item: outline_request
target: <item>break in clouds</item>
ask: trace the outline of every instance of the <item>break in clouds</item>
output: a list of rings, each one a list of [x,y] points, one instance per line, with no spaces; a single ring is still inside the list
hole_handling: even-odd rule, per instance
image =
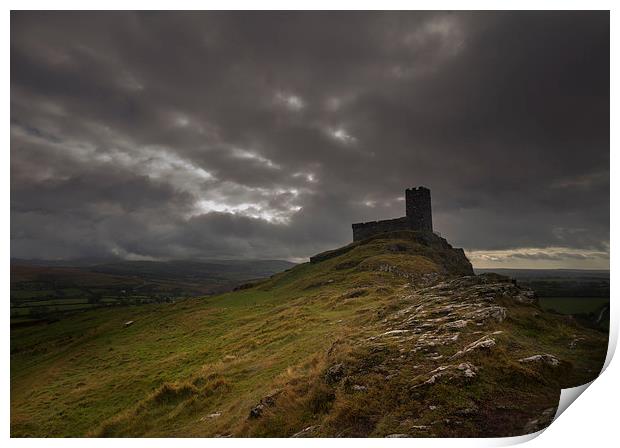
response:
[[[263,12],[247,13],[12,12],[11,20],[11,257],[58,259],[117,256],[132,259],[209,258],[301,258],[350,242],[352,222],[403,216],[405,187],[424,185],[432,189],[435,228],[453,244],[464,247],[476,266],[608,268],[609,258],[609,16],[608,12],[451,12],[321,13]]]

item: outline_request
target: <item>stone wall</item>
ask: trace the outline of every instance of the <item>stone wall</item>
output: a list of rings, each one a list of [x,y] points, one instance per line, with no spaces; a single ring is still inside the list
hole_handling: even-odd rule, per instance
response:
[[[426,231],[433,232],[430,189],[421,187],[405,189],[406,217],[386,220],[357,223],[352,225],[353,233],[353,241],[363,240],[376,234],[403,230]]]
[[[394,219],[353,224],[352,226],[353,230],[353,241],[357,241],[365,239],[376,234],[401,230],[416,230],[412,228],[411,221],[406,217]]]

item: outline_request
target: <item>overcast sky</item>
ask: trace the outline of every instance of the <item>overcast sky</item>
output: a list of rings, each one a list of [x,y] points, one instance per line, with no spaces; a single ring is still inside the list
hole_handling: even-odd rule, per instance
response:
[[[132,259],[204,258],[284,258],[296,260],[350,242],[352,222],[404,216],[404,188],[425,184],[432,191],[434,227],[455,246],[464,247],[475,266],[608,268],[609,258],[609,16],[607,12],[463,13],[435,12],[345,13],[19,13],[11,14],[11,257],[57,259],[116,256]]]

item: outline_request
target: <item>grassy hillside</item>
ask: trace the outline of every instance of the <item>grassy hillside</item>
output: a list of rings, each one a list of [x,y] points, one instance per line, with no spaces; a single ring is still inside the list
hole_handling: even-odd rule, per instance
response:
[[[190,299],[178,303],[87,311],[56,322],[11,330],[11,436],[395,436],[479,436],[523,434],[544,427],[557,403],[560,389],[594,379],[604,361],[607,335],[581,327],[572,318],[544,312],[527,293],[502,276],[475,276],[463,254],[432,234],[400,232],[357,243],[242,290],[213,297]]]

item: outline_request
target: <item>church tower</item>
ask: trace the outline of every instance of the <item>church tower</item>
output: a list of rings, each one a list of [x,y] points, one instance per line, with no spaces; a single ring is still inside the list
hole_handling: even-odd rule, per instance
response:
[[[416,230],[433,231],[432,221],[431,202],[430,189],[421,186],[417,188],[406,189],[405,193],[406,207],[406,216],[410,221],[412,229]]]

